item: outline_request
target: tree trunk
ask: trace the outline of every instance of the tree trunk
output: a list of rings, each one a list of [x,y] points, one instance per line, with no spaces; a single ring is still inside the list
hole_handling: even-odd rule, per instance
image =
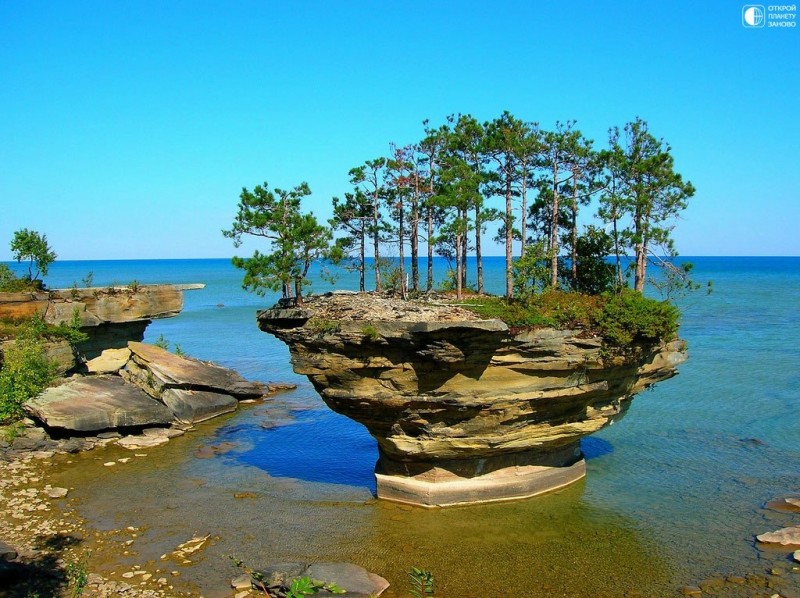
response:
[[[398,203],[398,225],[399,247],[399,266],[400,288],[400,293],[402,298],[406,299],[406,286],[405,275],[404,252],[405,237],[404,224],[404,205],[402,199]]]
[[[572,233],[571,262],[571,274],[573,290],[577,289],[578,272],[577,257],[577,232],[578,190],[577,186],[578,182],[578,173],[577,169],[573,169],[573,193],[571,211],[572,209],[572,223],[571,221]]]
[[[456,277],[456,298],[460,300],[463,296],[462,292],[463,288],[462,283],[462,276],[464,271],[464,267],[462,253],[463,238],[461,233],[456,233]]]
[[[636,264],[634,290],[643,293],[646,275],[646,266],[647,262],[645,244],[636,244]]]
[[[427,273],[426,288],[429,293],[433,290],[433,244],[432,240],[433,236],[433,208],[428,205],[427,212],[427,257],[428,261],[427,266]]]
[[[419,199],[418,181],[415,174],[415,186],[411,216],[411,229],[410,234],[411,252],[412,288],[414,292],[419,292]]]
[[[295,278],[295,305],[299,306],[303,305],[302,286],[302,278]]]
[[[462,288],[467,288],[467,250],[468,246],[467,225],[467,220],[466,209],[463,214],[464,230],[461,246],[462,268]]]
[[[366,232],[364,228],[365,221],[361,219],[362,227],[360,234],[360,255],[359,274],[360,278],[359,283],[359,289],[361,293],[365,293],[365,270]]]
[[[647,220],[647,214],[643,213],[641,205],[644,203],[637,197],[637,205],[634,217],[635,232],[637,241],[635,245],[635,266],[634,289],[639,292],[643,292],[645,282],[647,257],[646,253],[648,243],[646,226]]]
[[[374,260],[375,288],[376,292],[382,292],[383,289],[382,285],[380,269],[380,253],[379,249],[380,243],[380,233],[379,231],[380,213],[377,192],[376,190],[373,206],[374,210],[373,215],[373,223],[374,227],[373,234]]]
[[[522,164],[521,198],[521,241],[520,256],[524,258],[525,252],[527,240],[527,198],[526,194],[527,170],[527,163],[525,160]]]
[[[618,224],[618,218],[616,212],[616,207],[614,207],[613,216],[612,216],[614,244],[616,261],[618,289],[621,289],[624,284],[621,265],[621,255],[619,239]]]
[[[551,275],[550,286],[554,289],[558,288],[558,258],[559,248],[558,244],[559,214],[558,175],[558,164],[554,160],[553,167],[553,196],[552,203],[550,247],[551,259]]]
[[[483,280],[483,267],[482,260],[481,237],[482,219],[481,221],[480,205],[476,205],[475,212],[475,224],[476,228],[475,239],[476,261],[477,285],[477,292],[482,295],[484,291]]]
[[[506,184],[505,203],[506,215],[505,238],[505,264],[506,286],[506,290],[505,297],[510,300],[513,296],[513,222],[512,204],[511,173],[506,172]]]

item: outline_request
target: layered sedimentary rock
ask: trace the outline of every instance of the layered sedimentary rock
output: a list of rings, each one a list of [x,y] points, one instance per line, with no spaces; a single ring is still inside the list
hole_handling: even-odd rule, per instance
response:
[[[155,319],[174,317],[183,309],[183,291],[204,288],[203,284],[169,285],[137,285],[128,286],[115,286],[99,288],[76,288],[26,293],[0,293],[0,320],[19,320],[41,313],[48,324],[75,324],[90,337],[77,348],[88,360],[97,356],[105,349],[126,347],[129,340],[142,341],[147,326]]]
[[[378,441],[380,458],[376,468],[379,497],[425,505],[442,505],[520,498],[558,488],[584,477],[585,468],[578,440],[598,430],[623,413],[634,393],[676,374],[676,366],[686,359],[683,342],[638,344],[613,357],[604,349],[602,339],[578,330],[511,330],[500,320],[484,320],[458,307],[379,300],[360,294],[309,299],[303,308],[275,308],[258,313],[258,326],[288,344],[295,372],[306,374],[325,402],[334,410],[362,423]]]

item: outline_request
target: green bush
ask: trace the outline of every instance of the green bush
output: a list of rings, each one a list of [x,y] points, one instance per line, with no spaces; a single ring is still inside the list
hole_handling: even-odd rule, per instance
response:
[[[3,366],[0,370],[0,423],[7,423],[20,419],[23,415],[22,405],[30,399],[35,397],[47,387],[56,375],[55,367],[46,356],[41,338],[30,327],[25,333],[17,337],[15,343],[4,350]]]
[[[321,335],[328,334],[334,334],[340,331],[341,327],[340,323],[336,321],[318,318],[313,318],[307,322],[306,326],[314,332]]]
[[[43,290],[43,285],[41,280],[30,280],[26,278],[17,277],[11,269],[5,264],[0,264],[0,292],[7,292],[11,293],[20,292],[34,292]]]
[[[520,299],[507,300],[503,298],[494,296],[469,298],[468,302],[458,304],[486,319],[497,319],[501,320],[511,327],[541,327],[556,326],[556,321],[546,317],[534,303]]]
[[[471,298],[468,302],[460,304],[485,319],[500,319],[512,328],[534,328],[545,327],[582,329],[602,335],[607,346],[624,347],[636,341],[650,341],[669,340],[676,335],[680,312],[672,303],[648,298],[630,289],[623,289],[620,294],[607,293],[602,296],[552,290],[532,295],[526,299],[513,299],[509,301],[499,297]]]
[[[531,299],[531,304],[537,307],[543,318],[555,322],[558,327],[593,329],[596,324],[596,318],[598,310],[602,304],[602,298],[598,296],[549,289]]]
[[[369,323],[364,326],[361,331],[364,336],[368,339],[372,341],[377,340],[380,336],[378,331],[373,324]]]
[[[675,336],[678,328],[679,310],[670,302],[650,299],[635,291],[628,289],[624,289],[617,295],[606,296],[605,304],[597,315],[598,328],[608,345],[617,346],[627,346],[637,340],[651,341],[668,340]]]

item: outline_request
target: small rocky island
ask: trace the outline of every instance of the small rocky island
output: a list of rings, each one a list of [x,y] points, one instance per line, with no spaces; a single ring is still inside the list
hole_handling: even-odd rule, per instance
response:
[[[335,293],[306,299],[302,307],[279,305],[258,313],[258,326],[288,344],[295,372],[306,375],[329,407],[363,424],[378,442],[379,458],[376,468],[378,498],[426,506],[442,506],[524,498],[560,488],[583,478],[586,470],[579,440],[623,415],[635,393],[677,374],[676,366],[686,360],[685,342],[635,342],[623,352],[607,352],[602,338],[580,330],[541,328],[513,329],[500,320],[487,320],[460,306],[439,302],[410,302],[369,294]]]

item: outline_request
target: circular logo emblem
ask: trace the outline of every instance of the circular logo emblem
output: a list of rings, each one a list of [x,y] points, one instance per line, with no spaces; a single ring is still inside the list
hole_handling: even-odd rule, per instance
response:
[[[746,24],[751,27],[758,27],[762,25],[764,21],[764,13],[762,8],[758,6],[750,6],[745,10],[744,15],[744,19]]]

